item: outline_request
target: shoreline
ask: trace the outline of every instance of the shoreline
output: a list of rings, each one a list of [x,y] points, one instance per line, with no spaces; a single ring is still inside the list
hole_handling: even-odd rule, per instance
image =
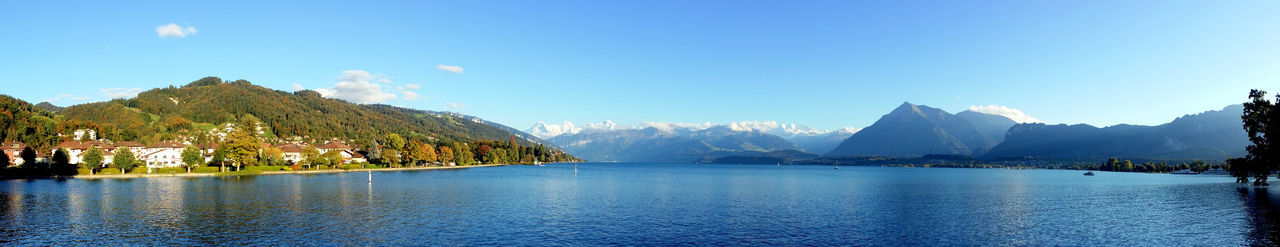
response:
[[[245,176],[268,175],[284,175],[317,174],[344,173],[353,172],[377,172],[400,171],[431,170],[463,169],[467,168],[507,166],[511,164],[490,164],[488,165],[457,166],[421,167],[383,168],[365,168],[346,170],[339,169],[319,170],[293,171],[265,171],[255,174],[235,174],[231,172],[205,173],[184,173],[162,174],[126,174],[104,175],[78,175],[59,177],[51,177],[54,179],[62,179],[66,178],[75,179],[122,179],[145,178],[186,177],[204,177],[227,176]],[[4,179],[23,179],[21,178],[1,178]]]

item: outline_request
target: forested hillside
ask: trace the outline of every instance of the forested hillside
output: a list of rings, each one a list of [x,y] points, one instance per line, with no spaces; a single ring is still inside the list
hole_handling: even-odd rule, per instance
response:
[[[162,139],[191,123],[198,127],[205,123],[212,124],[236,121],[237,116],[248,114],[257,117],[276,135],[283,137],[307,136],[312,137],[336,137],[346,139],[365,139],[390,133],[402,133],[406,138],[444,141],[507,140],[514,133],[479,122],[449,115],[383,105],[358,105],[339,100],[325,98],[316,92],[307,90],[290,93],[256,86],[245,80],[225,82],[215,77],[207,77],[181,87],[171,87],[148,90],[131,99],[69,106],[61,112],[69,119],[92,122],[109,126],[104,134],[124,140],[138,140],[145,141]],[[522,137],[518,139],[522,146],[535,143]]]
[[[53,113],[36,107],[27,102],[5,95],[0,95],[0,139],[5,142],[16,141],[41,149],[54,146],[59,142],[58,132],[64,127]]]

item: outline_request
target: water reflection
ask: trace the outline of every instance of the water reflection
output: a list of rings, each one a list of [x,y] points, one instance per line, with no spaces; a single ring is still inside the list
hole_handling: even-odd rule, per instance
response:
[[[1246,186],[1240,186],[1237,190],[1248,214],[1247,222],[1245,225],[1249,227],[1248,240],[1249,244],[1256,246],[1275,246],[1280,243],[1280,228],[1277,227],[1277,223],[1280,223],[1280,203],[1275,202],[1278,198],[1272,196],[1270,191],[1266,188],[1253,188]]]

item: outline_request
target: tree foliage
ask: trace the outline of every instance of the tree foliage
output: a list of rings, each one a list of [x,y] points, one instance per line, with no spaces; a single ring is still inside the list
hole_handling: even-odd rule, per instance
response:
[[[201,149],[193,145],[189,145],[182,150],[181,157],[188,172],[190,172],[192,168],[198,167],[204,163],[204,158]]]
[[[115,149],[113,160],[113,165],[122,170],[122,173],[126,173],[133,170],[137,167],[138,163],[133,153],[129,149],[122,147]]]
[[[1248,155],[1241,160],[1230,161],[1233,174],[1237,176],[1237,181],[1247,183],[1251,177],[1256,185],[1267,185],[1267,179],[1273,171],[1277,170],[1277,164],[1280,160],[1280,147],[1276,147],[1272,141],[1280,140],[1280,103],[1280,95],[1277,95],[1275,102],[1267,100],[1265,91],[1254,89],[1249,94],[1249,102],[1244,103],[1244,111],[1241,117],[1244,129],[1251,143],[1246,149]]]
[[[83,158],[81,162],[84,167],[90,169],[97,169],[101,165],[104,160],[104,151],[96,147],[90,147],[85,153]]]

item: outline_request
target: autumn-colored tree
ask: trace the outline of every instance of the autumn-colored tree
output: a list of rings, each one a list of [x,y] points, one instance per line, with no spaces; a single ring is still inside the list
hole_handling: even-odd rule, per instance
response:
[[[226,156],[236,167],[239,171],[244,165],[253,165],[257,163],[257,158],[261,144],[256,135],[255,127],[257,123],[253,120],[252,115],[245,115],[240,123],[237,127],[227,138],[222,145],[227,151]]]
[[[439,160],[443,163],[455,162],[454,161],[454,156],[453,152],[454,152],[450,147],[441,145],[439,151]]]
[[[283,154],[283,151],[277,148],[268,146],[262,149],[260,159],[264,165],[275,166],[284,165],[285,162]]]
[[[180,116],[176,115],[171,115],[165,119],[165,126],[170,130],[175,130],[190,129],[193,123],[189,120]]]
[[[387,164],[392,164],[396,165],[401,164],[402,160],[402,158],[399,151],[395,150],[387,150],[383,152],[383,161],[389,163]]]

